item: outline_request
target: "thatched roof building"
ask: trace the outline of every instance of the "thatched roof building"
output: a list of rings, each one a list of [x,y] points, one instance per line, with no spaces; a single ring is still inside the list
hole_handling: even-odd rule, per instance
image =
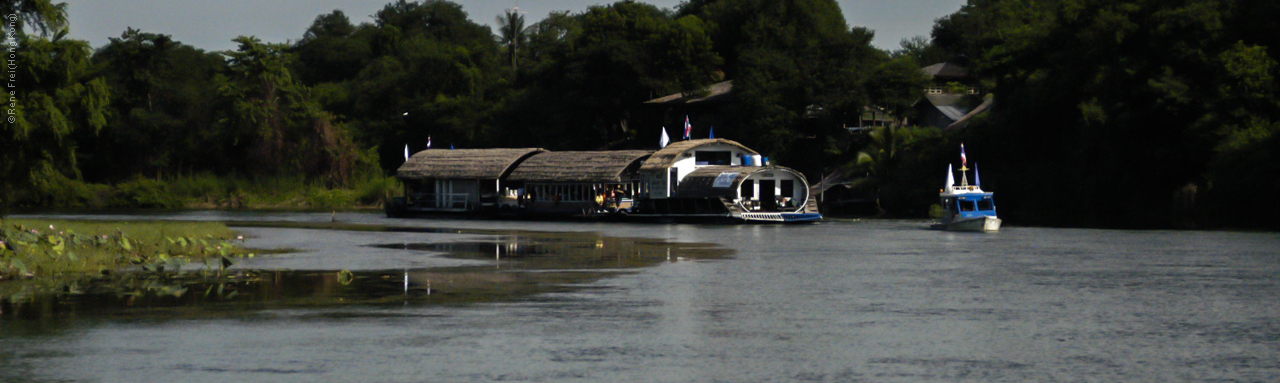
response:
[[[643,150],[627,150],[625,151],[582,151],[548,152],[536,154],[520,163],[511,173],[507,180],[514,181],[539,182],[562,182],[607,183],[625,182],[630,180],[629,175],[637,169],[642,161],[648,158],[654,152]]]
[[[517,148],[513,149],[437,149],[421,151],[415,154],[398,169],[396,174],[399,179],[499,179],[507,175],[519,163],[530,156],[547,151],[540,148]]]
[[[746,166],[705,166],[697,169],[685,177],[678,187],[678,193],[679,197],[696,198],[714,198],[718,197],[737,198],[738,189],[744,181],[753,175],[765,172],[785,172],[794,175],[808,191],[808,183],[802,174],[788,168],[770,166],[766,167]],[[732,179],[720,178],[726,174],[733,174]],[[724,183],[717,185],[717,179],[721,179]]]
[[[698,147],[707,145],[720,144],[724,144],[738,147],[744,151],[753,154],[759,154],[759,153],[735,141],[724,139],[694,139],[674,142],[659,150],[641,164],[641,171],[660,171],[669,168],[679,161],[682,154]]]

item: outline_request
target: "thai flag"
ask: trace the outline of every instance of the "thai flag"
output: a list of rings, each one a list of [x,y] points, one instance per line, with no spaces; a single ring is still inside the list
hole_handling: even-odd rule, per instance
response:
[[[691,137],[691,124],[688,116],[686,116],[686,120],[684,126],[684,135],[683,139],[687,140],[692,138]]]
[[[962,167],[967,166],[967,159],[965,154],[963,142],[960,146],[961,150],[961,155],[960,155],[962,162]]]

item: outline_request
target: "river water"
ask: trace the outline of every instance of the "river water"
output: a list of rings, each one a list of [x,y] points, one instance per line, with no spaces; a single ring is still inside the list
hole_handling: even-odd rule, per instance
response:
[[[162,219],[320,223],[310,229],[279,224],[236,227],[255,248],[290,248],[296,252],[248,259],[232,268],[253,281],[235,285],[238,296],[122,302],[108,298],[63,299],[37,308],[9,305],[0,318],[0,382],[155,382],[424,382],[522,381],[529,382],[1271,382],[1280,381],[1280,234],[1270,233],[1095,230],[1011,227],[989,234],[934,232],[925,221],[828,221],[811,225],[695,225],[387,219],[375,214],[234,213],[200,212],[141,216],[56,216],[61,218]],[[338,230],[322,228],[333,219],[347,225]],[[360,224],[384,229],[360,232]]]

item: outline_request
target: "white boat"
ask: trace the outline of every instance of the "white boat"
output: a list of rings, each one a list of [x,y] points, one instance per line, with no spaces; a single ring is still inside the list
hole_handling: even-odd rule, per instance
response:
[[[993,232],[999,230],[1002,222],[997,216],[994,200],[994,193],[982,190],[980,186],[980,178],[975,164],[975,185],[969,185],[967,177],[967,162],[962,143],[961,148],[962,165],[961,170],[961,181],[959,185],[955,184],[952,166],[948,166],[946,183],[940,193],[940,197],[943,214],[941,223],[931,225],[933,229],[957,231]]]

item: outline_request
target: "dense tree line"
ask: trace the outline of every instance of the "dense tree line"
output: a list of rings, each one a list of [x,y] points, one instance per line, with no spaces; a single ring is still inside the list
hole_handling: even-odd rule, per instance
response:
[[[694,1],[674,11],[630,1],[591,7],[579,13],[554,13],[527,27],[521,14],[498,15],[498,32],[471,20],[457,3],[439,0],[390,2],[368,22],[356,25],[340,10],[319,16],[295,43],[266,43],[252,37],[237,38],[238,50],[210,53],[172,39],[161,32],[129,29],[96,51],[80,41],[66,39],[65,6],[45,0],[9,0],[5,6],[21,8],[26,27],[18,27],[22,55],[20,124],[7,126],[25,150],[6,162],[6,174],[17,175],[7,192],[38,189],[48,180],[110,183],[143,177],[159,179],[188,174],[209,173],[231,177],[271,177],[298,173],[339,186],[364,173],[385,174],[399,165],[404,144],[416,152],[432,141],[436,147],[540,146],[555,149],[595,149],[652,147],[661,125],[642,124],[645,100],[676,92],[694,94],[718,80],[736,79],[740,98],[720,133],[806,165],[835,158],[846,145],[830,128],[868,102],[865,90],[875,80],[866,73],[889,60],[887,54],[870,46],[871,31],[847,27],[834,0],[740,1]],[[795,143],[802,141],[825,148],[812,152]]]
[[[933,44],[974,68],[980,76],[989,80],[998,104],[988,118],[959,136],[974,154],[981,153],[990,184],[1000,191],[1007,210],[1018,222],[1143,227],[1206,223],[1274,226],[1280,208],[1271,199],[1280,192],[1280,85],[1275,81],[1280,50],[1280,3],[1263,0],[1104,0],[1001,1],[972,0],[958,12],[939,20],[933,31]]]
[[[689,0],[673,11],[629,0],[551,15],[527,25],[522,14],[467,15],[458,4],[441,0],[390,2],[365,23],[355,24],[340,10],[318,16],[296,41],[280,44],[241,36],[237,50],[210,53],[174,40],[160,31],[127,30],[99,49],[66,37],[66,7],[47,0],[3,0],[4,11],[21,15],[12,28],[19,42],[15,123],[4,124],[0,170],[4,203],[41,204],[39,192],[67,182],[114,183],[142,177],[159,179],[192,174],[260,178],[300,175],[338,188],[366,176],[388,174],[402,162],[402,149],[491,147],[534,146],[564,150],[653,148],[662,125],[675,130],[679,122],[642,102],[669,93],[700,94],[710,84],[733,79],[733,97],[716,121],[716,135],[737,140],[817,179],[832,172],[862,175],[853,192],[875,196],[892,215],[921,214],[935,198],[942,172],[962,140],[984,164],[989,188],[1000,191],[1002,212],[1015,222],[1080,225],[1158,226],[1190,221],[1259,225],[1280,210],[1262,199],[1280,190],[1277,84],[1277,6],[1265,0],[972,0],[957,12],[937,20],[931,39],[909,39],[894,53],[871,47],[873,31],[847,25],[834,0]],[[942,60],[969,66],[995,96],[996,108],[958,133],[903,126],[858,136],[845,131],[871,106],[899,119],[909,114],[927,81],[918,68]],[[495,17],[496,31],[470,19]]]

